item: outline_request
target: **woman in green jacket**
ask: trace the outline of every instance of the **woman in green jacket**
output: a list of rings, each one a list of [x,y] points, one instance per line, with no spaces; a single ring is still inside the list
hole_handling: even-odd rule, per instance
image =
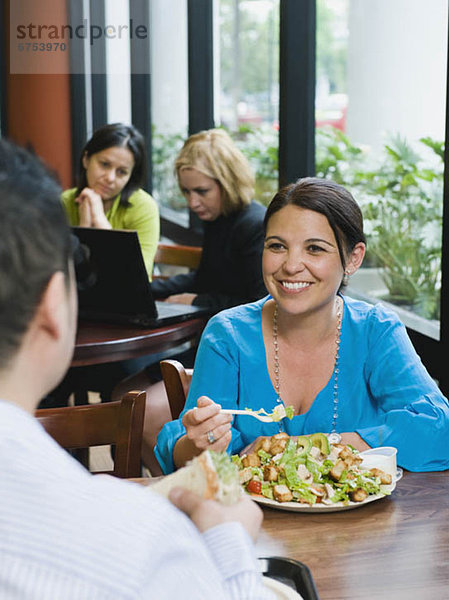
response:
[[[104,126],[97,130],[82,150],[80,160],[77,187],[65,191],[61,196],[70,225],[103,229],[121,229],[137,231],[148,276],[151,281],[154,257],[159,239],[159,215],[158,206],[151,196],[140,188],[146,174],[146,163],[144,139],[137,129],[130,125],[118,123]],[[120,381],[143,368],[146,364],[144,359],[135,359],[84,367],[71,368],[62,382],[43,402],[41,407],[65,405],[70,394],[80,386],[101,393],[102,399],[109,400],[114,386]]]
[[[63,202],[70,225],[106,229],[115,229],[136,230],[138,235],[147,272],[151,281],[153,264],[159,238],[159,213],[157,204],[149,194],[140,188],[145,175],[146,165],[144,139],[135,127],[119,123],[105,125],[96,131],[83,149],[80,159],[77,187],[65,191],[62,196]]]

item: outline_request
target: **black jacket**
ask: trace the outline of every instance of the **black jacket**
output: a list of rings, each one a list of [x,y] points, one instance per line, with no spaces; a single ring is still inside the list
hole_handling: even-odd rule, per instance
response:
[[[266,208],[253,200],[250,205],[242,210],[225,217],[221,216],[214,221],[204,223],[204,236],[202,257],[198,269],[192,273],[177,275],[166,280],[153,280],[152,289],[156,298],[164,298],[170,295],[187,292],[198,293],[193,305],[208,307],[214,312],[240,304],[254,301],[262,297],[267,293],[263,282],[261,264],[264,239],[263,222]]]

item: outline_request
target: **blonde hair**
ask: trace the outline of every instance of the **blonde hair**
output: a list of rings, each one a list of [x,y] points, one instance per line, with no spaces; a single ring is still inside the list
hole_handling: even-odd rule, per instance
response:
[[[250,204],[254,193],[254,176],[247,160],[226,132],[221,129],[211,129],[191,135],[186,141],[175,162],[175,169],[178,180],[180,171],[186,169],[194,169],[218,182],[222,190],[222,214],[226,215],[239,210]]]

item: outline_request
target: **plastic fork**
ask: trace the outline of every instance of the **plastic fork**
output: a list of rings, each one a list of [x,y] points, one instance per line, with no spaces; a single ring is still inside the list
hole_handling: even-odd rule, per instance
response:
[[[239,415],[244,415],[252,417],[257,419],[260,421],[267,423],[275,422],[271,416],[265,415],[261,415],[247,410],[235,409],[220,409],[220,413],[226,414]]]

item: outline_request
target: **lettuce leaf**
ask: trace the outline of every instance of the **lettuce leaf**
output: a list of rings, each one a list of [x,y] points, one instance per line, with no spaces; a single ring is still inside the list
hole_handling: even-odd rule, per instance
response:
[[[294,463],[296,452],[297,447],[295,442],[290,438],[288,441],[286,448],[280,460],[280,464],[285,464]],[[295,465],[294,464],[296,470],[296,463]]]
[[[268,462],[272,459],[272,455],[268,453],[261,448],[262,449],[259,449],[257,453],[263,464],[267,463]]]
[[[288,406],[280,405],[275,407],[271,413],[267,412],[265,409],[261,409],[255,410],[248,408],[244,408],[248,413],[257,414],[271,417],[274,422],[280,422],[283,418],[287,418],[291,420],[294,416],[294,406]]]
[[[221,452],[209,451],[211,458],[220,480],[225,485],[231,485],[236,484],[240,485],[239,476],[239,472],[237,464],[230,459],[229,455],[225,452]]]
[[[265,497],[269,498],[270,500],[274,499],[272,486],[270,482],[262,482],[261,494]]]

